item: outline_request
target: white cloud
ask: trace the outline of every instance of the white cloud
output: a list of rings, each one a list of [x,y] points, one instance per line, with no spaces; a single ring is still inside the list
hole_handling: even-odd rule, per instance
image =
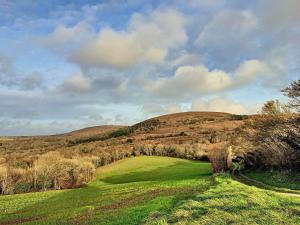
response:
[[[166,112],[169,114],[182,112],[182,109],[180,105],[178,104],[171,104],[166,107]]]
[[[102,29],[97,36],[89,43],[87,43],[70,56],[70,60],[84,67],[93,67],[109,66],[119,68],[119,69],[131,67],[138,63],[146,62],[149,63],[157,63],[162,62],[168,53],[169,49],[178,47],[187,41],[187,36],[185,32],[185,19],[181,14],[174,10],[166,10],[162,11],[155,11],[148,17],[138,14],[133,15],[129,23],[129,26],[127,30],[119,31],[108,28]]]
[[[65,50],[70,51],[74,48],[81,46],[84,43],[88,43],[93,40],[96,34],[95,33],[89,25],[83,22],[81,22],[72,27],[68,27],[63,24],[58,25],[55,29],[50,35],[46,37],[38,38],[34,41],[36,41],[42,45],[51,48],[52,50],[56,50],[60,51]]]
[[[262,62],[258,60],[250,60],[243,62],[237,69],[235,72],[235,85],[239,85],[251,83],[253,81],[259,76],[261,76],[262,79],[264,79],[271,75],[275,75],[277,74],[272,74],[271,69],[269,66]]]
[[[91,83],[90,82],[82,73],[79,73],[65,80],[60,88],[64,91],[69,92],[76,93],[80,93],[88,91],[91,87]]]
[[[148,117],[151,116],[156,116],[164,114],[169,114],[181,112],[183,111],[182,106],[181,108],[180,104],[175,103],[167,104],[151,103],[149,103],[142,106],[142,112],[146,114]]]
[[[192,103],[191,107],[191,111],[205,111],[222,112],[226,112],[236,114],[244,114],[249,113],[244,105],[240,103],[224,98],[216,97],[218,98],[213,98],[206,101],[204,100],[197,100]]]
[[[148,81],[144,83],[145,89],[161,97],[181,97],[202,94],[208,94],[215,93],[249,84],[250,83],[255,81],[259,76],[264,79],[263,75],[269,75],[271,72],[267,65],[257,60],[248,60],[241,64],[236,70],[231,73],[216,69],[210,71],[205,65],[193,66],[179,66],[175,72],[174,76],[160,79],[153,81]]]
[[[161,62],[164,58],[166,54],[165,50],[157,48],[150,46],[144,46],[136,39],[136,35],[132,34],[116,32],[116,31],[110,29],[102,30],[98,37],[94,40],[88,45],[79,50],[71,56],[71,60],[85,67],[95,66],[99,66],[108,65],[112,67],[122,68],[126,68],[131,66],[142,60],[153,63],[157,62]]]

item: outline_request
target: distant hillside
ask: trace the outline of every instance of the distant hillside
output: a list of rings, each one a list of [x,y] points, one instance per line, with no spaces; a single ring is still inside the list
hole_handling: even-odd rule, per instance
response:
[[[188,145],[192,148],[201,145],[201,149],[208,150],[216,146],[221,146],[230,141],[237,131],[237,129],[243,125],[245,120],[248,117],[218,112],[185,112],[160,116],[143,121],[132,126],[100,126],[90,127],[64,134],[51,136],[15,137],[7,139],[4,138],[0,139],[0,154],[5,157],[10,156],[21,159],[34,159],[37,155],[51,151],[75,152],[85,154],[99,155],[105,153],[110,155],[110,152],[115,152],[113,158],[119,157],[119,154],[131,154],[135,149],[144,148],[143,146],[149,145],[153,148],[158,145],[166,147],[184,147]]]
[[[116,125],[101,125],[103,126],[99,126],[89,127],[73,131],[68,133],[62,134],[63,135],[74,137],[81,137],[88,136],[101,135],[107,132],[110,132],[124,127],[126,126]]]

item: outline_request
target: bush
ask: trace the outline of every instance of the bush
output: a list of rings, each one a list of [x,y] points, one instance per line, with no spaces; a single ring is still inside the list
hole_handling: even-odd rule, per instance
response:
[[[21,168],[9,166],[4,166],[0,167],[0,189],[2,194],[6,194],[23,193],[33,191],[53,189],[63,189],[83,186],[93,179],[95,171],[95,166],[92,162],[92,158],[83,157],[76,156],[72,158],[66,158],[58,152],[49,152],[39,157],[34,163],[33,168]]]
[[[209,152],[208,157],[211,163],[213,168],[213,172],[216,173],[225,172],[228,168],[227,169],[227,164],[228,152],[226,148],[214,148]]]
[[[234,120],[244,120],[249,118],[249,116],[247,115],[239,115],[233,114],[232,116],[231,114],[231,119]]]
[[[5,167],[1,167],[0,170],[0,185],[1,193],[3,194],[24,193],[30,191],[31,188],[33,183],[32,180],[33,177],[32,170],[19,168]]]

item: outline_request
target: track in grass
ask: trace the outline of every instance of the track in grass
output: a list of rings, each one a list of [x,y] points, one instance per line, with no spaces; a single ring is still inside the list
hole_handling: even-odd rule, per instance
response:
[[[31,224],[140,224],[153,212],[158,211],[166,213],[171,210],[178,201],[184,199],[191,197],[210,188],[211,184],[211,168],[209,163],[162,157],[138,157],[123,160],[99,169],[97,179],[84,188],[59,191],[53,191],[5,196],[0,196],[0,224],[18,224],[22,223]]]

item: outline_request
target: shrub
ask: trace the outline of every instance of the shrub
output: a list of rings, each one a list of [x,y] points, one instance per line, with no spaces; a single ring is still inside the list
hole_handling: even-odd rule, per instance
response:
[[[0,190],[2,194],[6,194],[23,193],[32,191],[54,189],[62,189],[83,186],[93,179],[95,171],[95,166],[92,162],[92,158],[76,156],[72,158],[66,158],[58,152],[49,152],[39,157],[34,163],[33,167],[27,168],[13,167],[12,165],[0,166]]]
[[[208,157],[211,163],[213,168],[213,172],[216,173],[225,172],[227,169],[227,161],[228,153],[226,148],[219,148],[217,147],[213,149],[212,148],[208,155]]]
[[[0,169],[0,185],[1,193],[4,194],[22,193],[29,192],[32,187],[33,182],[32,181],[33,176],[32,175],[32,170],[28,169],[17,168],[7,167],[2,166]]]
[[[234,120],[244,120],[249,118],[249,116],[247,115],[239,115],[233,114],[232,116],[231,114],[231,119]]]

